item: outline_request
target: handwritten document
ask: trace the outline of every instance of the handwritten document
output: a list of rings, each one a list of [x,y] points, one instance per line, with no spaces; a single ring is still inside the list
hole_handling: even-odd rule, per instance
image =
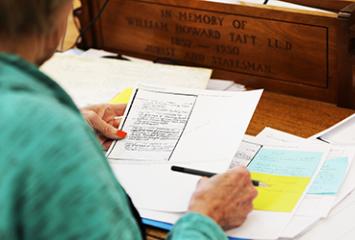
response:
[[[320,170],[320,171],[307,193],[310,194],[321,194],[336,195],[341,186],[345,178],[348,167],[348,157],[337,157],[339,158],[327,159]]]
[[[310,151],[291,149],[270,148],[264,147],[257,154],[249,165],[248,168],[252,173],[254,179],[264,182],[270,186],[263,188],[258,188],[258,196],[254,203],[257,210],[262,210],[280,212],[292,212],[295,208],[297,204],[302,198],[311,180],[316,173],[322,160],[324,153],[316,151]]]
[[[250,172],[256,172],[284,176],[312,177],[317,169],[319,164],[322,160],[323,152],[303,151],[299,150],[279,149],[274,149],[262,148],[250,164],[248,168]]]
[[[134,95],[132,104],[129,110],[121,128],[125,131],[130,133],[126,139],[122,141],[118,141],[110,154],[110,159],[117,160],[123,159],[128,160],[146,160],[165,161],[169,160],[184,131],[197,99],[197,95],[171,93],[155,91],[151,90],[137,89]]]

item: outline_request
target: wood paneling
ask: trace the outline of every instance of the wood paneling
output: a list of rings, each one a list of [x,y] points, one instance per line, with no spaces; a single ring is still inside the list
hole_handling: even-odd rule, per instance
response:
[[[352,84],[350,45],[350,26],[352,22],[351,13],[313,12],[299,11],[261,5],[240,5],[224,4],[204,1],[162,0],[111,0],[104,12],[93,27],[85,34],[84,45],[153,60],[163,60],[185,65],[209,67],[214,69],[214,77],[230,79],[253,88],[264,88],[268,90],[329,102],[348,107],[352,106],[351,92]],[[96,17],[105,0],[83,0],[83,14],[81,20],[83,26],[88,26],[91,19]],[[355,4],[353,8],[347,8],[347,12],[355,8]]]

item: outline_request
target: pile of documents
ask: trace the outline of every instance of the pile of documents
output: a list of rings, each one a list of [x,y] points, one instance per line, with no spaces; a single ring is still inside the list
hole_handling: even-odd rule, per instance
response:
[[[113,144],[107,154],[113,170],[137,207],[146,224],[168,229],[187,211],[189,200],[200,177],[170,171],[171,166],[176,165],[218,173],[235,166],[246,166],[254,179],[265,183],[268,187],[258,187],[258,196],[254,202],[254,209],[243,226],[226,232],[232,238],[255,239],[287,239],[300,237],[319,222],[328,217],[334,207],[355,190],[355,167],[353,163],[355,154],[355,114],[331,128],[309,139],[305,139],[267,127],[256,137],[244,136],[245,131],[261,95],[262,91],[245,91],[244,87],[231,81],[210,79],[212,71],[208,69],[157,64],[148,61],[127,56],[121,56],[129,60],[105,59],[101,58],[116,56],[111,53],[95,50],[75,54],[58,54],[41,69],[51,76],[70,93],[79,106],[106,102],[129,103],[128,107],[120,128],[130,133],[127,138]]]
[[[230,237],[248,239],[289,239],[300,238],[318,222],[328,216],[333,208],[348,196],[355,188],[355,167],[352,163],[355,155],[355,114],[342,122],[310,139],[305,139],[276,130],[268,128],[264,129],[257,137],[246,136],[239,147],[238,151],[232,161],[230,167],[239,166],[246,166],[252,174],[253,179],[257,179],[269,185],[269,188],[258,188],[259,195],[254,203],[255,210],[250,214],[247,220],[241,227],[227,232]],[[142,209],[140,211],[147,224],[165,228],[169,226],[160,222],[173,224],[184,214],[182,213]]]
[[[212,70],[207,68],[189,67],[154,63],[150,61],[124,55],[118,60],[117,54],[101,50],[91,49],[84,51],[76,49],[72,49],[64,53],[57,53],[47,62],[40,69],[51,77],[67,91],[74,101],[80,108],[89,105],[109,102],[119,93],[126,90],[126,93],[130,93],[126,89],[134,87],[138,84],[146,84],[152,86],[218,90],[221,91],[241,91],[246,90],[244,86],[231,81],[211,79]],[[128,95],[126,95],[125,102],[127,102]]]

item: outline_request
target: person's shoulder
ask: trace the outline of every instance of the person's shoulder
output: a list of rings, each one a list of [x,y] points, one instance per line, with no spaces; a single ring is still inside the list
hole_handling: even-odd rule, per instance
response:
[[[85,141],[89,144],[94,144],[94,140],[91,131],[86,124],[79,112],[76,111],[53,98],[34,94],[23,93],[21,94],[12,94],[8,96],[0,97],[4,101],[0,103],[0,116],[1,114],[0,126],[2,138],[1,142],[13,149],[34,148],[30,152],[39,154],[41,150],[55,149],[59,146],[76,145],[80,144],[80,141]]]
[[[2,103],[0,103],[1,107],[1,114],[3,119],[2,124],[8,125],[11,128],[19,127],[27,129],[25,132],[43,130],[57,126],[80,125],[83,123],[80,113],[69,107],[52,97],[35,93],[22,92],[24,93],[20,93],[12,94],[4,98]]]

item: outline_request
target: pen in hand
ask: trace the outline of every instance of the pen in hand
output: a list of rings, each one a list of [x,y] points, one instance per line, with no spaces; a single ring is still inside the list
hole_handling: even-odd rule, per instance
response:
[[[189,174],[205,177],[212,177],[217,174],[215,173],[205,171],[188,168],[177,166],[172,166],[171,169],[172,171],[176,171],[177,172]],[[258,187],[268,187],[270,186],[257,180],[252,180],[252,182],[253,186]]]

